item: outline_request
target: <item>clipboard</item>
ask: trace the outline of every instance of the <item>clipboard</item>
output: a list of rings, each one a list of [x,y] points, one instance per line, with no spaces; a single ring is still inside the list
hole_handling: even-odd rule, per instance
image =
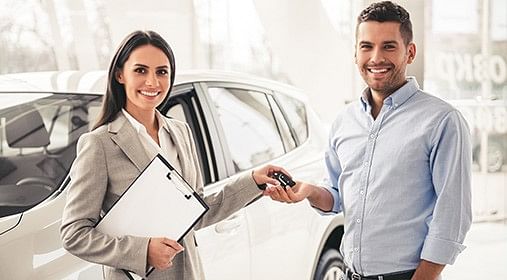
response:
[[[162,155],[157,154],[154,158],[135,180],[131,184],[96,225],[95,229],[112,236],[119,236],[128,235],[144,237],[166,237],[180,242],[183,238],[209,209],[203,200]],[[137,275],[123,270],[130,279],[140,279]],[[152,272],[152,268],[148,273]]]

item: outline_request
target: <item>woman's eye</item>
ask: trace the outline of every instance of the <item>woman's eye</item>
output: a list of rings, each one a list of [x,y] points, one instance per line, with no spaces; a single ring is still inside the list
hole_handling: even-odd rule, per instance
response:
[[[137,68],[133,70],[137,73],[141,73],[142,74],[146,72],[147,71],[143,68]]]
[[[164,69],[160,69],[162,70],[158,70],[157,73],[160,75],[167,75],[168,73],[168,71]]]

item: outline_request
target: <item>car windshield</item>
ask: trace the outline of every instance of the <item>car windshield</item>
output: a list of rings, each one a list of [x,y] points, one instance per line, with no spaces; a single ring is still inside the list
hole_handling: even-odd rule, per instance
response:
[[[90,129],[100,108],[101,96],[95,95],[38,93],[0,93],[0,217],[23,212],[35,206],[46,199],[61,185],[69,170],[76,153],[76,144],[79,136]]]

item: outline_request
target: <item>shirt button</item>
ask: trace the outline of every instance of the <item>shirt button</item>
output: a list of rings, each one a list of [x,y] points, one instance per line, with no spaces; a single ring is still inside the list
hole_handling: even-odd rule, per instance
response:
[[[370,134],[370,138],[372,139],[375,138],[375,134]]]
[[[355,249],[354,247],[354,251],[357,252],[360,250],[356,247]]]
[[[362,189],[360,192],[360,195],[364,195],[364,191]]]
[[[370,162],[365,162],[364,165],[366,167],[368,167],[369,163]]]
[[[360,219],[357,219],[356,222],[357,223],[359,224],[361,221]]]

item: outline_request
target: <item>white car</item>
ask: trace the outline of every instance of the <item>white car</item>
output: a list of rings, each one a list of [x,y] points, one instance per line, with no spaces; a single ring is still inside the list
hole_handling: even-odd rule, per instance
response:
[[[101,266],[88,263],[69,254],[61,246],[59,227],[69,181],[68,172],[76,154],[75,145],[80,135],[90,129],[99,111],[106,77],[104,72],[79,72],[65,71],[0,75],[0,279],[103,279]],[[308,107],[305,95],[295,88],[275,82],[235,73],[207,72],[189,72],[177,75],[175,85],[167,102],[159,107],[162,113],[187,122],[192,129],[199,154],[206,193],[213,193],[223,187],[224,182],[238,173],[268,162],[285,167],[295,178],[316,183],[322,179],[324,170],[323,155],[327,133],[314,112]],[[206,277],[211,280],[302,279],[339,279],[342,274],[342,259],[338,251],[343,231],[343,217],[339,215],[320,215],[305,201],[290,205],[273,201],[268,197],[261,197],[227,219],[197,232],[197,239]]]

